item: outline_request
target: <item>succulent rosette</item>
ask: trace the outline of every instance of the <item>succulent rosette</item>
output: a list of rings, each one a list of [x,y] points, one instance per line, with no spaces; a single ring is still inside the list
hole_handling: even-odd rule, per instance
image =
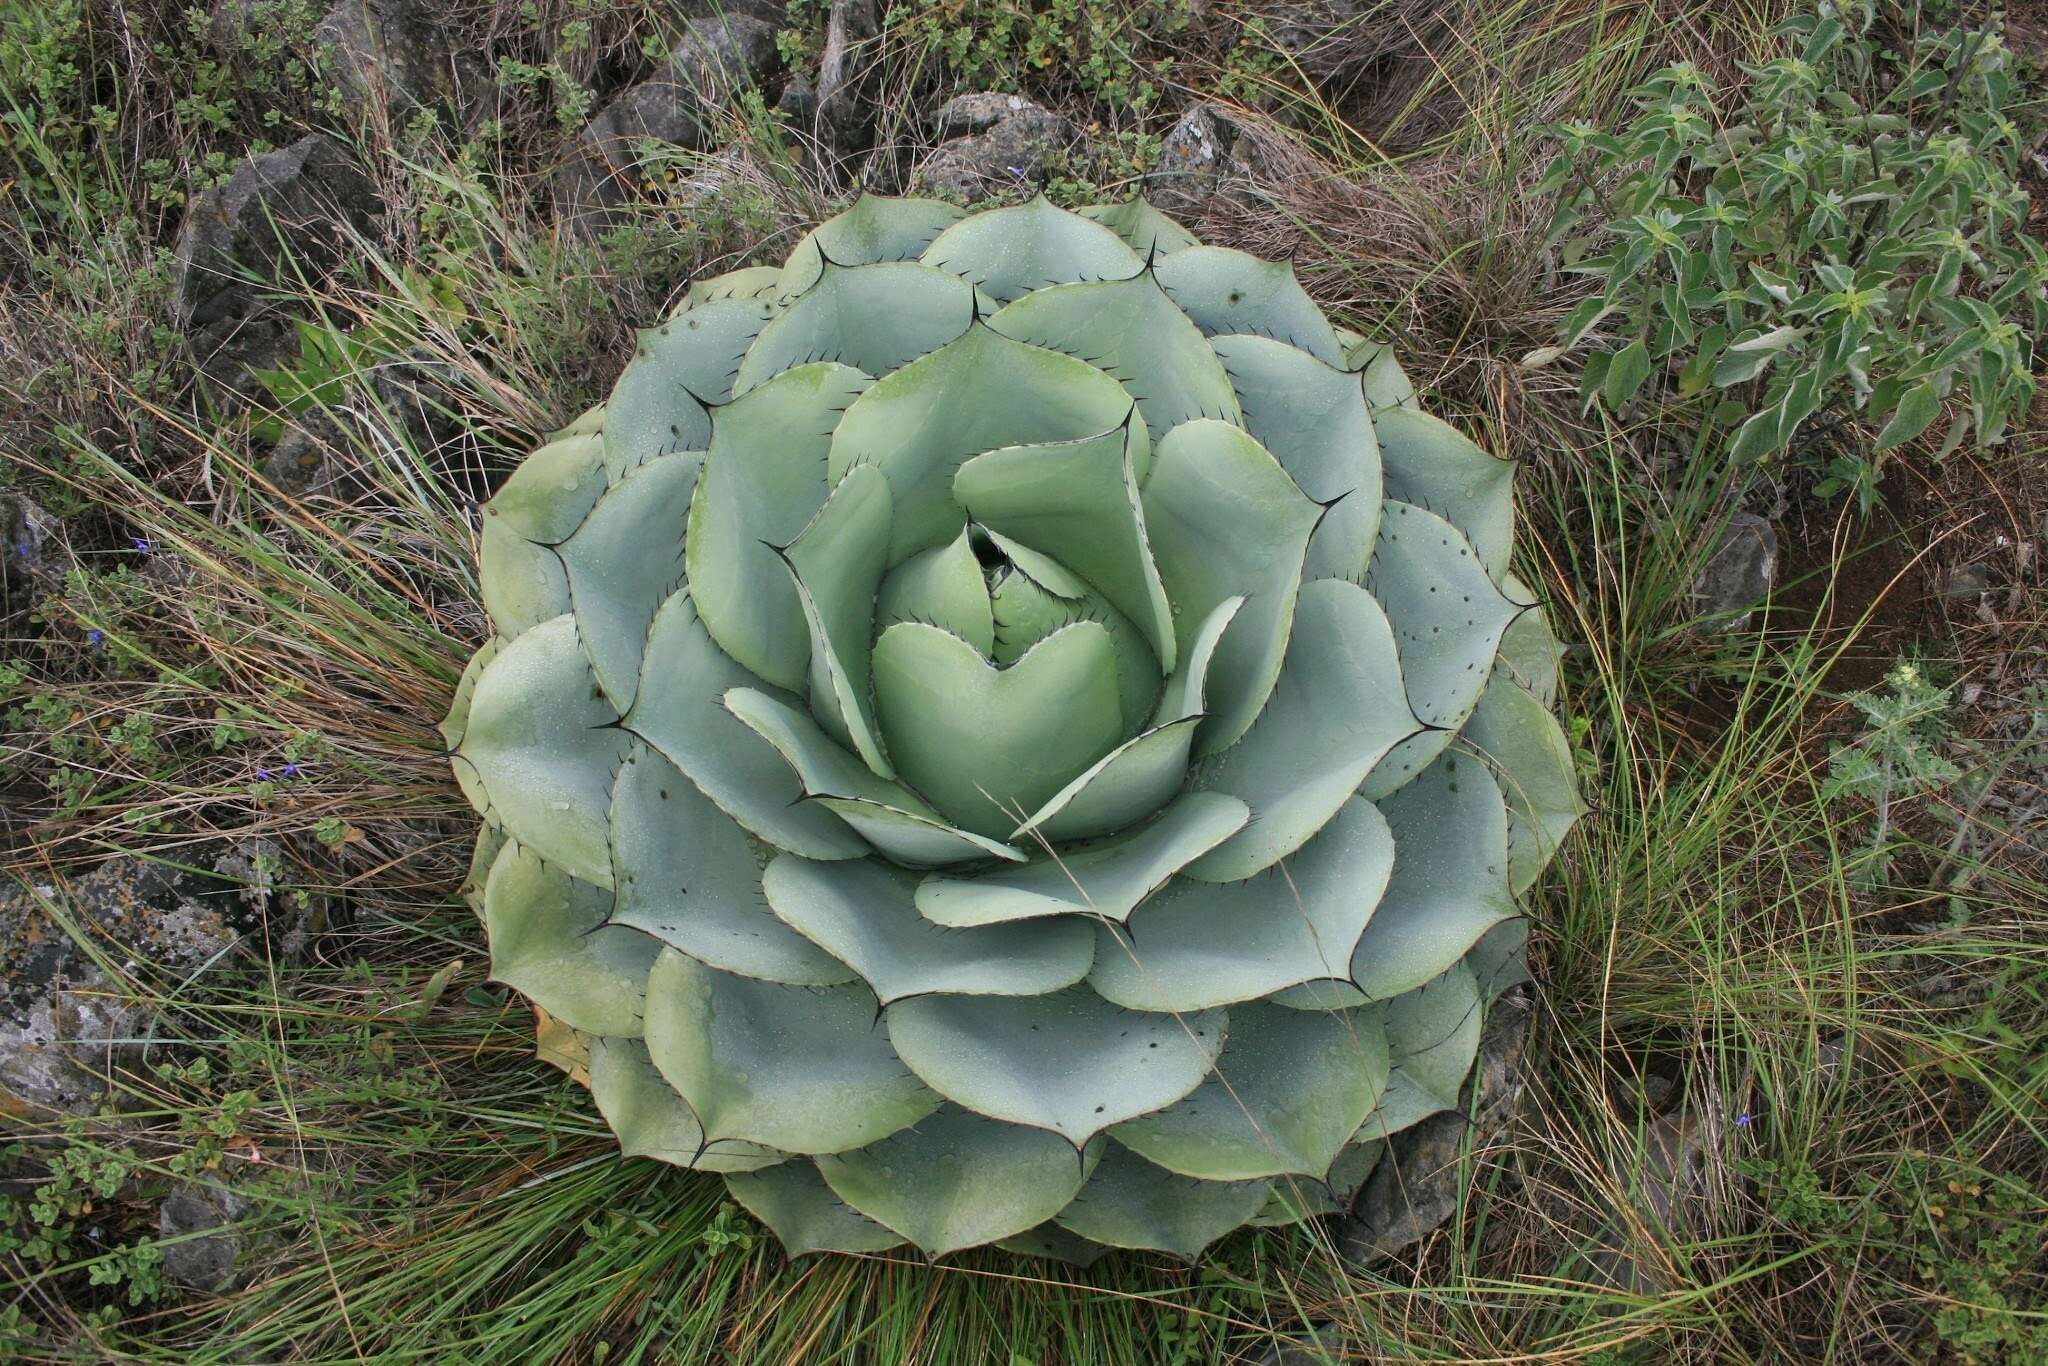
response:
[[[1292,1221],[1334,1208],[1367,1176],[1388,1134],[1459,1101],[1488,999],[1519,973],[1522,895],[1580,810],[1553,702],[1557,646],[1510,565],[1512,468],[1424,413],[1387,348],[1331,326],[1285,266],[1204,244],[1141,201],[1065,212],[1044,201],[972,214],[940,202],[867,198],[805,237],[785,263],[702,281],[641,343],[609,398],[528,457],[484,510],[480,585],[496,633],[468,665],[445,728],[457,780],[485,819],[472,881],[496,976],[541,1007],[546,1045],[580,1071],[624,1150],[713,1173],[794,1252],[915,1247],[931,1257],[987,1243],[1084,1262],[1109,1247],[1193,1255],[1238,1226]]]

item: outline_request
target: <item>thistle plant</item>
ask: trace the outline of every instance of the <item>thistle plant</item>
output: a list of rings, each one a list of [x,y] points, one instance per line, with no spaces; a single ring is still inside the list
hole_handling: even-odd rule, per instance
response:
[[[610,397],[532,454],[484,509],[481,588],[496,634],[468,665],[444,728],[458,782],[485,819],[470,890],[488,931],[494,975],[540,1007],[543,1050],[584,1078],[625,1151],[719,1174],[792,1253],[914,1246],[930,1257],[985,1243],[1084,1262],[1111,1246],[1192,1255],[1240,1225],[1291,1222],[1336,1208],[1369,1173],[1388,1135],[1460,1100],[1487,1001],[1520,973],[1522,896],[1580,810],[1553,704],[1557,645],[1510,566],[1512,468],[1427,415],[1386,347],[1331,326],[1284,266],[1204,244],[1141,201],[1065,212],[1043,201],[974,214],[934,201],[866,199],[806,237],[785,262],[702,281],[641,343]]]

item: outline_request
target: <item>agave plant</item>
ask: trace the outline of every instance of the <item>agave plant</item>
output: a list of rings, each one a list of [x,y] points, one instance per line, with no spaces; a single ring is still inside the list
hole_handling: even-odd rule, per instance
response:
[[[1459,1101],[1487,1001],[1520,972],[1519,898],[1579,812],[1566,744],[1551,714],[1557,645],[1510,566],[1512,468],[1423,412],[1387,348],[1330,325],[1285,266],[1204,244],[1141,201],[1065,212],[1043,201],[974,214],[937,202],[869,198],[810,233],[785,262],[702,281],[641,343],[609,398],[533,453],[484,509],[481,586],[496,633],[467,667],[445,728],[457,779],[485,819],[470,890],[488,931],[493,974],[541,1008],[543,1050],[584,1078],[625,1151],[713,1173],[794,1252],[914,1246],[930,1257],[986,1243],[1083,1262],[1111,1246],[1193,1255],[1239,1225],[1294,1221],[1337,1207],[1370,1171],[1388,1134]]]

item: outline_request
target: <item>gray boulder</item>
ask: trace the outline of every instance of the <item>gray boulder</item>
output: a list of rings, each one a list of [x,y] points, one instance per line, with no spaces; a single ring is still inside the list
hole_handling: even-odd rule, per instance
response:
[[[750,86],[766,87],[780,66],[773,25],[742,13],[693,21],[666,63],[653,76],[628,88],[598,112],[578,135],[566,166],[557,176],[557,193],[570,209],[615,206],[630,197],[639,159],[637,145],[649,139],[691,152],[708,150],[716,144],[720,114],[738,92]]]
[[[337,84],[352,99],[377,101],[388,111],[402,117],[419,108],[443,111],[465,124],[482,108],[493,88],[490,68],[482,53],[451,30],[447,7],[420,0],[338,0],[312,31],[314,44],[328,54]]]
[[[226,845],[184,856],[192,866],[184,868],[137,858],[115,858],[70,881],[0,882],[0,1114],[90,1114],[108,1094],[108,1075],[153,1033],[155,1010],[133,983],[148,964],[183,981],[227,957],[248,933],[263,925],[280,953],[296,952],[316,923],[304,916],[265,925],[274,902],[264,846]],[[92,948],[90,952],[63,927],[66,920]]]
[[[178,269],[173,319],[186,332],[202,371],[237,392],[254,394],[245,367],[274,365],[296,352],[296,339],[290,320],[262,297],[275,282],[301,277],[317,282],[340,264],[349,231],[369,232],[382,203],[343,145],[314,133],[287,147],[245,160],[224,185],[192,198],[173,247]]]
[[[56,583],[72,563],[61,520],[16,490],[0,490],[0,621],[29,607],[33,596]]]
[[[1164,211],[1185,218],[1198,217],[1212,201],[1223,196],[1242,200],[1256,198],[1259,187],[1315,171],[1312,162],[1279,131],[1256,117],[1226,104],[1207,102],[1191,105],[1162,139],[1158,161],[1146,179],[1145,194]]]
[[[1041,188],[1075,139],[1074,128],[1064,119],[1022,96],[978,91],[954,98],[931,118],[932,132],[941,142],[913,171],[912,183],[915,189],[972,204],[1022,187]]]
[[[1753,608],[1763,600],[1774,584],[1779,542],[1769,521],[1752,513],[1738,511],[1730,518],[1692,586],[1694,619],[1699,628],[1710,633],[1737,632],[1749,624]]]
[[[235,1284],[244,1257],[245,1237],[233,1227],[250,1209],[250,1201],[217,1181],[183,1183],[173,1188],[158,1205],[158,1243],[163,1259],[163,1270],[173,1281],[193,1290],[214,1294]]]
[[[1392,1136],[1382,1158],[1335,1229],[1340,1254],[1359,1267],[1373,1268],[1417,1247],[1453,1214],[1470,1173],[1462,1158],[1468,1134],[1474,1150],[1496,1141],[1506,1130],[1525,1089],[1523,1061],[1532,1007],[1519,992],[1510,992],[1488,1008],[1475,1077],[1468,1082],[1458,1110],[1440,1112]],[[1475,1085],[1478,1091],[1475,1117],[1467,1119]]]

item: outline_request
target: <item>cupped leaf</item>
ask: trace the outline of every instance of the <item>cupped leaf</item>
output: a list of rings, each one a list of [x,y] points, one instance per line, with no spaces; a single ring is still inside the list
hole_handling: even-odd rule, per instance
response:
[[[1232,1008],[1230,1038],[1211,1078],[1182,1102],[1115,1127],[1110,1136],[1160,1167],[1183,1175],[1222,1182],[1293,1174],[1322,1181],[1343,1148],[1378,1102],[1388,1076],[1387,1042],[1379,1012],[1374,1009],[1312,1013],[1252,1001]]]
[[[1385,1150],[1384,1140],[1376,1139],[1349,1144],[1338,1156],[1326,1181],[1315,1181],[1304,1178],[1275,1178],[1267,1205],[1249,1222],[1255,1226],[1268,1227],[1296,1224],[1304,1220],[1348,1210]]]
[[[1273,457],[1242,429],[1218,421],[1196,420],[1172,429],[1162,440],[1141,501],[1154,555],[1169,600],[1179,619],[1201,621],[1229,597],[1247,598],[1217,649],[1207,677],[1209,717],[1200,729],[1197,751],[1209,754],[1237,742],[1263,708],[1278,674],[1300,584],[1306,548],[1323,510],[1297,487]]]
[[[1077,1162],[1074,1149],[1054,1133],[994,1121],[957,1107],[946,1106],[914,1125],[869,1147],[818,1159],[818,1169],[834,1192],[852,1207],[900,1233],[931,1258],[1021,1233],[1053,1217],[1073,1199],[1092,1163]]]
[[[552,547],[527,540],[502,519],[486,518],[481,530],[479,582],[482,600],[500,639],[511,639],[571,609],[568,578],[559,555]]]
[[[609,888],[611,880],[606,816],[613,777],[632,737],[614,725],[617,713],[606,703],[578,643],[575,618],[564,614],[509,641],[476,679],[463,741],[453,758],[459,772],[465,765],[488,797],[487,815],[523,844],[576,878]]]
[[[1052,1222],[997,1241],[996,1245],[1004,1250],[1024,1255],[1051,1259],[1082,1268],[1090,1266],[1111,1250],[1070,1232]]]
[[[998,669],[966,642],[938,628],[903,622],[884,630],[873,652],[876,710],[891,753],[905,781],[966,830],[1000,838],[1119,740],[1122,724],[1109,631],[1092,622],[1077,622],[1041,640],[1008,668]]]
[[[1473,975],[1483,1002],[1490,1004],[1511,987],[1533,981],[1527,958],[1530,923],[1524,916],[1502,922],[1486,932],[1466,955],[1465,963]]]
[[[614,790],[611,821],[616,903],[610,921],[634,928],[713,967],[769,981],[805,985],[837,985],[855,980],[856,972],[773,915],[763,894],[761,865],[753,839],[702,794],[674,765],[642,744],[629,753]]]
[[[1129,278],[1075,283],[1034,290],[1004,307],[989,320],[990,328],[1005,336],[1072,355],[1113,375],[1133,397],[1148,429],[1163,432],[1185,421],[1202,417],[1239,422],[1239,400],[1224,366],[1201,332],[1162,290],[1149,270]],[[1149,447],[1137,462],[1137,481],[1143,483]]]
[[[962,208],[936,200],[915,198],[888,198],[864,194],[851,208],[822,223],[800,241],[781,270],[780,291],[792,297],[805,291],[823,274],[825,259],[845,267],[885,261],[915,260],[940,233],[966,216]]]
[[[1152,271],[1174,302],[1208,335],[1247,334],[1268,337],[1300,349],[1331,366],[1344,364],[1338,337],[1322,313],[1302,289],[1288,263],[1266,261],[1234,249],[1198,245],[1157,259]]]
[[[779,562],[777,548],[792,542],[823,505],[839,471],[828,484],[824,466],[838,412],[869,386],[866,375],[830,362],[790,369],[717,410],[705,463],[688,515],[686,553],[690,589],[704,625],[723,650],[756,676],[791,691],[804,685],[809,657],[809,633],[795,586]]]
[[[1523,607],[1507,599],[1489,578],[1462,534],[1445,520],[1418,506],[1389,500],[1367,583],[1393,625],[1407,697],[1417,719],[1430,728],[1406,740],[1377,765],[1360,790],[1373,800],[1392,793],[1433,762],[1467,720],[1484,689],[1506,629]]]
[[[690,1169],[723,1173],[753,1171],[785,1161],[789,1155],[762,1146],[734,1141],[707,1142],[694,1112],[654,1066],[643,1042],[636,1038],[601,1037],[593,1043],[589,1065],[590,1088],[597,1107],[617,1137],[624,1156],[646,1156]]]
[[[1138,273],[1142,263],[1110,228],[1055,207],[1042,196],[1027,203],[978,213],[961,220],[938,235],[919,258],[923,263],[961,276],[996,299],[1006,302],[1047,286],[1080,281],[1119,279]]]
[[[1240,829],[1250,814],[1242,802],[1217,794],[1187,794],[1166,808],[1154,821],[1128,833],[1090,845],[1046,851],[1029,864],[968,877],[933,873],[916,887],[916,908],[926,919],[948,927],[982,926],[1054,915],[1090,915],[1121,921],[1189,862]],[[1094,955],[1094,937],[1091,931],[1089,959]]]
[[[1074,212],[1110,228],[1139,256],[1148,258],[1199,245],[1198,239],[1185,228],[1139,196],[1121,203],[1080,206]]]
[[[923,996],[895,1003],[886,1010],[890,1038],[905,1063],[939,1093],[981,1115],[1060,1133],[1077,1149],[1109,1126],[1176,1102],[1199,1086],[1223,1044],[1228,1017],[1220,1010],[1178,1016],[1133,1013],[1119,1009],[1084,986],[1035,997]]]
[[[1076,441],[1001,448],[963,462],[953,480],[956,499],[974,521],[1043,553],[1082,578],[1144,632],[1160,669],[1170,670],[1175,664],[1176,640],[1171,608],[1152,557],[1138,495],[1137,451],[1150,448],[1142,425],[1131,421],[1118,428]]]
[[[1384,613],[1366,590],[1341,578],[1308,583],[1300,592],[1291,636],[1276,685],[1262,715],[1243,739],[1200,767],[1194,788],[1238,796],[1252,808],[1254,818],[1244,831],[1191,866],[1188,875],[1206,881],[1233,881],[1251,876],[1305,845],[1343,807],[1375,765],[1418,726],[1405,700],[1392,632]]]
[[[789,368],[819,361],[834,361],[880,377],[959,336],[976,317],[975,289],[956,275],[907,261],[889,261],[855,267],[828,265],[821,276],[762,328],[739,367],[732,389],[740,395]]]
[[[920,875],[873,860],[824,863],[784,855],[771,862],[761,880],[768,904],[782,921],[855,970],[885,1005],[909,997],[938,992],[973,995],[1040,995],[1074,985],[1086,976],[1095,948],[1092,930],[1079,920],[1044,926],[989,925],[971,930],[947,929],[920,914],[915,900]]]
[[[492,637],[484,642],[470,658],[459,677],[451,698],[449,709],[439,727],[439,731],[447,748],[452,751],[459,747],[465,734],[477,682],[483,671],[502,649],[505,641],[499,637]]]
[[[1518,615],[1504,634],[1495,667],[1497,676],[1503,668],[1512,680],[1526,690],[1546,710],[1553,708],[1557,700],[1560,664],[1564,651],[1550,627],[1546,612],[1532,609]],[[1521,580],[1511,572],[1502,579],[1503,593],[1515,602],[1537,602],[1537,595]]]
[[[560,542],[572,534],[608,486],[601,430],[571,434],[560,434],[528,455],[511,473],[482,511],[486,528],[495,520],[529,541],[546,545]]]
[[[1172,1174],[1113,1142],[1088,1182],[1056,1220],[1062,1227],[1091,1241],[1117,1247],[1163,1251],[1191,1261],[1209,1245],[1254,1217],[1267,1202],[1271,1184],[1267,1181],[1223,1182],[1204,1181]]]
[[[1517,914],[1509,887],[1508,813],[1497,788],[1477,761],[1454,750],[1439,757],[1427,770],[1379,805],[1395,838],[1395,872],[1352,958],[1352,982],[1371,1000],[1386,1000],[1418,988],[1448,970],[1491,928]]]
[[[1174,674],[1166,682],[1152,725],[1096,762],[1048,800],[1012,833],[1012,838],[1032,837],[1042,841],[1081,838],[1122,829],[1158,810],[1180,790],[1186,779],[1194,733],[1203,715],[1205,681],[1218,643],[1245,599],[1234,596],[1216,605],[1202,622]]]
[[[1025,855],[1012,847],[960,829],[935,816],[925,816],[890,803],[867,798],[845,798],[826,796],[817,799],[889,860],[910,868],[934,868],[987,859],[1023,862]]]
[[[903,1245],[904,1237],[852,1209],[833,1193],[813,1162],[793,1161],[749,1173],[726,1175],[726,1187],[735,1200],[774,1232],[788,1256],[795,1257],[817,1252],[874,1253]]]
[[[1213,338],[1213,344],[1241,398],[1244,427],[1270,452],[1307,496],[1329,508],[1310,543],[1303,572],[1306,579],[1334,578],[1362,581],[1378,529],[1382,499],[1381,453],[1358,375],[1329,365],[1289,344],[1258,336],[1232,335]]]
[[[1388,343],[1356,334],[1339,334],[1343,341],[1346,367],[1359,375],[1368,405],[1375,414],[1390,406],[1412,406],[1415,401],[1415,388]]]
[[[716,300],[738,298],[747,299],[779,295],[781,291],[782,267],[764,265],[741,268],[693,282],[686,291],[683,301],[685,309]]]
[[[726,709],[768,742],[794,771],[805,795],[834,813],[884,856],[908,866],[925,868],[994,857],[1022,863],[1025,856],[1014,848],[947,824],[923,800],[896,783],[878,777],[854,756],[838,746],[806,714],[762,691],[734,687],[724,695]]]
[[[1243,882],[1220,884],[1181,878],[1153,898],[1120,927],[1102,926],[1090,983],[1103,997],[1136,1010],[1187,1011],[1257,999],[1311,980],[1349,978],[1352,954],[1392,871],[1395,849],[1385,821],[1369,802],[1352,798],[1300,853],[1275,869]]]
[[[501,830],[485,825],[478,829],[469,867],[458,893],[481,923],[483,919],[485,891],[490,870],[498,856],[509,842],[509,838]]]
[[[1003,446],[1070,440],[1115,428],[1129,412],[1130,399],[1112,377],[1072,357],[1005,338],[978,324],[959,337],[878,380],[847,409],[834,430],[828,422],[815,430],[831,432],[828,478],[835,483],[857,464],[877,464],[888,477],[896,504],[890,564],[955,539],[965,518],[953,498],[953,474],[966,458]]]
[[[745,351],[779,307],[774,300],[727,298],[682,308],[666,322],[640,333],[635,355],[620,376],[608,400],[603,430],[605,464],[612,481],[648,459],[675,451],[704,451],[712,433],[707,404],[726,400]]]
[[[880,586],[874,622],[878,632],[900,621],[924,622],[960,637],[986,656],[994,653],[994,621],[985,577],[973,547],[969,530],[963,527],[961,534],[951,542],[914,555],[891,571]]]
[[[645,641],[658,607],[681,585],[684,551],[676,530],[686,522],[701,460],[696,454],[675,454],[651,458],[614,483],[574,533],[558,546],[583,646],[600,686],[620,713],[630,709],[635,695]]]
[[[1090,624],[1107,632],[1113,661],[1121,734],[1131,734],[1144,724],[1160,696],[1161,676],[1158,661],[1142,630],[1097,592],[1051,560],[1010,539],[974,527],[973,532],[995,544],[1010,563],[995,570],[990,596],[994,647],[989,657],[1001,669],[1015,664],[1047,638],[1078,624]]]
[[[1388,1136],[1441,1111],[1457,1108],[1461,1091],[1476,1058],[1483,1022],[1483,1006],[1472,972],[1462,961],[1431,983],[1395,999],[1386,1006],[1386,1023],[1391,1069],[1383,1099],[1356,1136],[1360,1141]]]
[[[484,888],[484,922],[490,946],[492,975],[574,1028],[594,1034],[636,1038],[641,1032],[646,980],[661,946],[636,930],[606,924],[612,903],[610,893],[572,877],[527,847],[513,841],[502,846]]]
[[[1375,420],[1388,497],[1429,509],[1462,532],[1489,576],[1499,583],[1507,572],[1513,538],[1513,498],[1514,462],[1490,455],[1451,425],[1413,408],[1396,408],[1381,412]]]
[[[876,998],[864,986],[801,987],[765,982],[715,970],[675,950],[664,947],[648,976],[644,1038],[655,1066],[688,1103],[711,1139],[740,1139],[792,1153],[819,1154],[865,1146],[922,1119],[938,1107],[941,1099],[903,1068],[878,1020]]]
[[[853,859],[869,853],[869,846],[832,812],[803,799],[805,792],[797,776],[775,747],[724,707],[724,695],[733,688],[751,686],[789,711],[798,710],[794,697],[768,689],[717,647],[699,620],[687,590],[674,594],[657,613],[648,639],[637,698],[623,724],[675,764],[711,801],[751,833],[775,847],[815,859]]]
[[[1554,715],[1498,667],[1463,733],[1463,739],[1491,768],[1506,801],[1508,816],[1508,876],[1516,897],[1528,891],[1586,808],[1578,792],[1570,746]]]
[[[534,1053],[536,1060],[558,1069],[579,1085],[588,1087],[590,1054],[596,1036],[575,1029],[536,1005],[533,1010],[535,1020]]]
[[[887,556],[892,500],[886,478],[874,467],[862,466],[849,471],[805,530],[783,553],[784,562],[796,582],[800,604],[810,636],[810,697],[813,717],[837,740],[852,747],[878,776],[893,778],[895,773],[881,747],[872,710],[870,653],[877,595]]]

